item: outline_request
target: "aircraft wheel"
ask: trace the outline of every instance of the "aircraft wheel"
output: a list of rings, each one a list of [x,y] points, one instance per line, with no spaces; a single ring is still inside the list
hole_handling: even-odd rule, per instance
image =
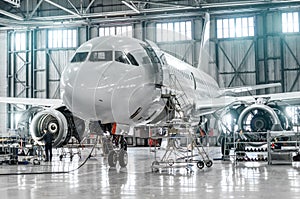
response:
[[[175,162],[173,159],[169,159],[168,162],[169,166],[173,166]]]
[[[117,163],[117,152],[116,152],[112,150],[112,151],[109,152],[108,157],[108,163],[110,167],[115,167]]]
[[[210,160],[209,160],[205,163],[208,168],[212,166],[213,164],[214,163]]]
[[[128,163],[128,155],[127,151],[123,150],[120,150],[119,155],[119,163],[121,167],[126,167]]]
[[[40,165],[40,161],[36,159],[34,159],[33,162],[34,165]]]
[[[157,168],[153,168],[153,166],[158,166],[159,164],[159,162],[157,161],[153,161],[152,164],[152,172],[157,172],[159,170]]]
[[[197,162],[197,166],[199,169],[203,169],[204,167],[204,162],[200,160]]]

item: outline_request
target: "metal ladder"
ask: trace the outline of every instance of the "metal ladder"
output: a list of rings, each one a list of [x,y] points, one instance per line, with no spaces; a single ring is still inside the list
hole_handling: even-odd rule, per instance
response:
[[[169,81],[170,79],[170,83],[169,87],[164,87],[162,90],[162,98],[167,99],[166,106],[166,107],[170,112],[175,111],[176,114],[177,112],[177,118],[181,118],[186,117],[187,112],[192,109],[193,106],[188,97],[184,91],[182,85],[174,74],[170,74]]]

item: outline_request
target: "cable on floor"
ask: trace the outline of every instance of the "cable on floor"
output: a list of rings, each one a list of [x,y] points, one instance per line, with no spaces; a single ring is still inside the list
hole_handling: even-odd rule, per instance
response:
[[[76,168],[72,170],[66,171],[49,171],[33,172],[22,172],[6,173],[0,173],[0,176],[18,175],[30,175],[47,174],[64,174],[73,172],[79,169],[86,164],[87,161],[91,156],[98,142],[98,137],[99,137],[97,134],[96,140],[90,152],[84,161]]]

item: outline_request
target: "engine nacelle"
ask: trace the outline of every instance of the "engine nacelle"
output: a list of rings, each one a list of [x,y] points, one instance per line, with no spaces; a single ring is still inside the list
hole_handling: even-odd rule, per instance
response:
[[[281,121],[280,120],[277,114],[274,109],[267,105],[261,104],[254,104],[250,106],[249,106],[243,110],[239,116],[237,124],[240,130],[247,131],[260,132],[270,130],[272,129],[273,125],[281,126]],[[281,128],[283,131],[282,126]]]
[[[67,118],[60,112],[54,109],[49,109],[38,112],[35,116],[34,116],[31,122],[30,126],[30,130],[32,138],[40,145],[44,142],[40,140],[43,135],[43,129],[47,128],[52,134],[53,132],[53,147],[59,147],[68,142],[70,138],[71,137],[70,132],[68,129],[68,125]]]
[[[220,116],[220,126],[223,133],[229,134],[237,130],[241,130],[244,132],[266,132],[270,130],[274,131],[291,130],[293,125],[291,119],[287,115],[284,109],[286,106],[281,106],[276,103],[278,102],[272,101],[273,102],[264,103],[246,104],[241,102],[237,102],[229,107],[219,114]]]

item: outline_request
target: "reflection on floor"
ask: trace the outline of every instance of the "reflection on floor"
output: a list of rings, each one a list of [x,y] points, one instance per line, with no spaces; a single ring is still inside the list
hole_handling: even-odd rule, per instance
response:
[[[258,163],[251,162],[245,163],[240,163],[236,165],[231,162],[215,161],[211,168],[204,167],[202,170],[197,169],[197,166],[193,166],[193,173],[187,173],[185,168],[177,169],[168,169],[157,172],[151,172],[151,164],[154,159],[154,155],[149,148],[128,148],[129,162],[127,168],[110,168],[107,164],[107,159],[99,154],[89,159],[86,164],[79,169],[76,169],[87,156],[82,155],[81,161],[76,155],[72,162],[67,158],[60,162],[57,155],[52,163],[41,163],[41,165],[0,165],[0,187],[1,199],[11,199],[20,198],[25,199],[70,198],[74,199],[79,198],[188,198],[256,198],[282,198],[291,199],[300,197],[300,165],[296,164],[290,165],[268,165],[264,162]],[[220,157],[219,148],[212,147],[207,150],[212,158]],[[42,173],[59,172],[50,174],[29,174],[32,173]],[[81,154],[88,154],[88,150]]]

